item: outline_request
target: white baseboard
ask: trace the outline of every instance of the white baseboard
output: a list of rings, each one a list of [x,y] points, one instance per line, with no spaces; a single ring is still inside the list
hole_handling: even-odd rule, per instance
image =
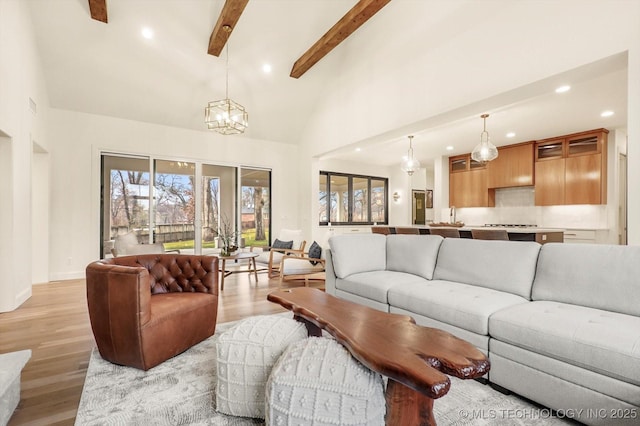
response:
[[[30,298],[32,294],[32,290],[31,286],[26,287],[23,291],[16,295],[15,301],[16,307],[20,306],[23,303]]]

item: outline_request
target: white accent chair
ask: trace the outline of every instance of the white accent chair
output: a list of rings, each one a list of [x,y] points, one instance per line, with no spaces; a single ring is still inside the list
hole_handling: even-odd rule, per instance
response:
[[[305,252],[300,256],[283,256],[279,269],[279,287],[281,287],[284,281],[299,280],[304,280],[305,287],[309,285],[309,280],[316,280],[325,281],[325,258],[313,258],[309,257],[309,253]]]
[[[267,247],[252,247],[249,249],[253,252],[260,252],[259,256],[255,259],[256,263],[266,268],[269,278],[275,278],[279,276],[279,273],[281,262],[284,257],[299,256],[303,255],[306,242],[302,236],[302,230],[296,230],[282,229],[277,239],[281,241],[293,241],[292,249],[286,249]]]

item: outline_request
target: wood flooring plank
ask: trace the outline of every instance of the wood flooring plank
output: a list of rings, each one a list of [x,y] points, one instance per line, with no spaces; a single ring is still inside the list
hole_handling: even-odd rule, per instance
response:
[[[21,400],[7,426],[73,426],[82,391],[91,352],[95,344],[89,321],[86,300],[86,285],[84,280],[68,280],[35,285],[30,299],[14,311],[0,314],[0,353],[31,349],[33,355],[23,370],[21,378]],[[278,280],[269,280],[265,274],[259,274],[257,283],[246,274],[235,274],[225,279],[225,290],[219,297],[218,323],[233,321],[254,315],[262,315],[285,312],[284,308],[265,299],[268,293],[278,288]],[[301,285],[294,283],[290,286]]]

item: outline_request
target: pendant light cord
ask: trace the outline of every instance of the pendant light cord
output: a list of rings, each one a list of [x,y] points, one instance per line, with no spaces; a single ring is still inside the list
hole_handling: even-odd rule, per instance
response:
[[[229,76],[228,70],[229,66],[228,65],[228,61],[229,57],[228,52],[229,48],[229,44],[228,40],[225,47],[226,53],[226,62],[225,66],[226,70],[226,83],[225,98],[227,99],[229,98],[228,93],[228,84],[229,86],[228,79],[228,74]]]

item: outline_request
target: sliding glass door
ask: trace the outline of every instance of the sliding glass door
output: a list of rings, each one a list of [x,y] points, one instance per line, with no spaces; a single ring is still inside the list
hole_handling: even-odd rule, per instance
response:
[[[113,245],[113,241],[117,236],[133,232],[137,234],[140,243],[148,243],[150,213],[149,192],[150,184],[149,159],[142,157],[134,157],[102,155],[102,163],[101,186],[102,190],[101,229],[101,238],[103,242],[101,254],[102,258],[110,256]]]
[[[154,198],[153,242],[162,242],[166,250],[178,250],[182,253],[195,253],[195,163],[191,162],[160,160],[154,160],[153,200]]]
[[[229,166],[155,158],[130,156],[115,154],[103,154],[101,160],[102,167],[101,190],[101,257],[111,257],[115,238],[119,235],[133,233],[140,244],[162,243],[166,251],[178,251],[183,254],[213,254],[219,251],[217,235],[223,225],[237,230],[241,236],[237,242],[240,247],[270,244],[271,204],[271,170]]]
[[[249,246],[266,246],[270,245],[271,205],[270,207],[271,191],[271,171],[262,169],[241,168],[241,225],[242,239],[241,244]]]
[[[218,233],[222,227],[237,229],[236,211],[237,199],[237,167],[203,164],[202,168],[201,227],[201,236],[202,254],[215,253],[220,246],[218,239]]]

